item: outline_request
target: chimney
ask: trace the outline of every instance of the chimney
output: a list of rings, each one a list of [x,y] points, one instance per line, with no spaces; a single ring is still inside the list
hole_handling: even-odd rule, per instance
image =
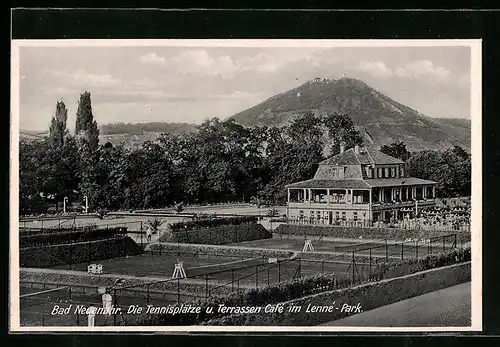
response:
[[[343,153],[345,150],[345,145],[346,144],[342,143],[340,145],[340,153]]]
[[[355,145],[354,149],[356,154],[360,154],[360,146],[359,145]]]

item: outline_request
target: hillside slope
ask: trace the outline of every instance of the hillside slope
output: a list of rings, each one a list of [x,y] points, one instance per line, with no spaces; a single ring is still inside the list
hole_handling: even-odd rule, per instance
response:
[[[296,117],[307,112],[312,112],[316,114],[337,113],[344,113],[352,117],[354,124],[360,128],[365,127],[373,137],[376,146],[402,141],[411,149],[442,149],[458,145],[470,151],[470,120],[446,119],[442,118],[436,119],[425,116],[417,111],[386,96],[372,88],[362,81],[350,78],[343,78],[338,80],[316,79],[281,94],[276,95],[257,105],[231,117],[241,124],[247,126],[260,125],[284,125]]]

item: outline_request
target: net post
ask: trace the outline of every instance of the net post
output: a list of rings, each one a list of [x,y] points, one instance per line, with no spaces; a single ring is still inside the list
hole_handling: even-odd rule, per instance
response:
[[[404,242],[402,242],[401,245],[401,260],[404,260]]]

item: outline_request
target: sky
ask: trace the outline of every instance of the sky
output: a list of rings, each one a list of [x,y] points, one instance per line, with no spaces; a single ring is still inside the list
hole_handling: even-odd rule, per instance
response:
[[[199,123],[211,117],[226,118],[255,105],[274,95],[296,87],[316,77],[334,79],[346,76],[360,79],[392,99],[409,106],[430,117],[470,118],[470,48],[463,46],[404,47],[210,47],[193,47],[20,47],[19,71],[20,129],[47,131],[58,101],[63,100],[68,108],[68,127],[74,128],[77,104],[80,94],[87,90],[91,93],[94,118],[101,124],[121,122],[178,122]]]

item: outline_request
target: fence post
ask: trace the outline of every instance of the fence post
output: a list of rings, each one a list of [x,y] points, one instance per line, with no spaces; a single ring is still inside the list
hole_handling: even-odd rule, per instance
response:
[[[150,286],[148,283],[147,288],[147,305],[151,304],[150,303]]]
[[[231,278],[232,278],[231,282],[232,288],[231,286],[233,292],[234,290],[234,269],[232,269],[231,272]]]
[[[388,245],[387,240],[386,238],[385,243],[386,257],[385,257],[386,259],[386,263],[388,260]]]
[[[369,277],[371,280],[372,266],[372,250],[370,247],[369,252]]]
[[[205,280],[206,284],[205,282],[206,288],[206,298],[208,298],[209,291],[208,284],[208,276],[206,273],[205,278]]]
[[[322,259],[321,266],[321,272],[324,273],[324,262]]]
[[[433,238],[429,239],[429,254],[432,254],[432,240],[434,239],[431,239]]]
[[[454,248],[458,248],[457,245],[457,234],[454,234]]]
[[[404,257],[404,242],[402,242],[401,245],[401,258],[403,261]]]
[[[356,252],[352,251],[352,284],[354,284],[355,278],[355,253]]]
[[[178,276],[177,281],[177,304],[181,303],[180,302],[180,280]]]
[[[141,249],[144,250],[143,243],[143,225],[141,220],[140,222],[140,229],[141,245]]]
[[[298,261],[298,276],[300,279],[301,275],[301,258],[299,258]]]
[[[267,284],[269,287],[270,282],[269,275],[269,267],[267,270]]]
[[[445,236],[443,236],[442,244],[443,250],[444,253],[445,251]]]
[[[116,307],[117,300],[116,297],[117,296],[117,292],[115,288],[114,291],[113,300]],[[116,326],[116,309],[113,315],[113,325]],[[148,303],[149,305],[149,302]]]
[[[418,238],[416,241],[416,257],[418,260]]]
[[[259,265],[256,265],[255,268],[255,287],[257,290],[258,286],[258,271]]]
[[[278,283],[280,283],[281,277],[281,262],[282,261],[278,260]]]

